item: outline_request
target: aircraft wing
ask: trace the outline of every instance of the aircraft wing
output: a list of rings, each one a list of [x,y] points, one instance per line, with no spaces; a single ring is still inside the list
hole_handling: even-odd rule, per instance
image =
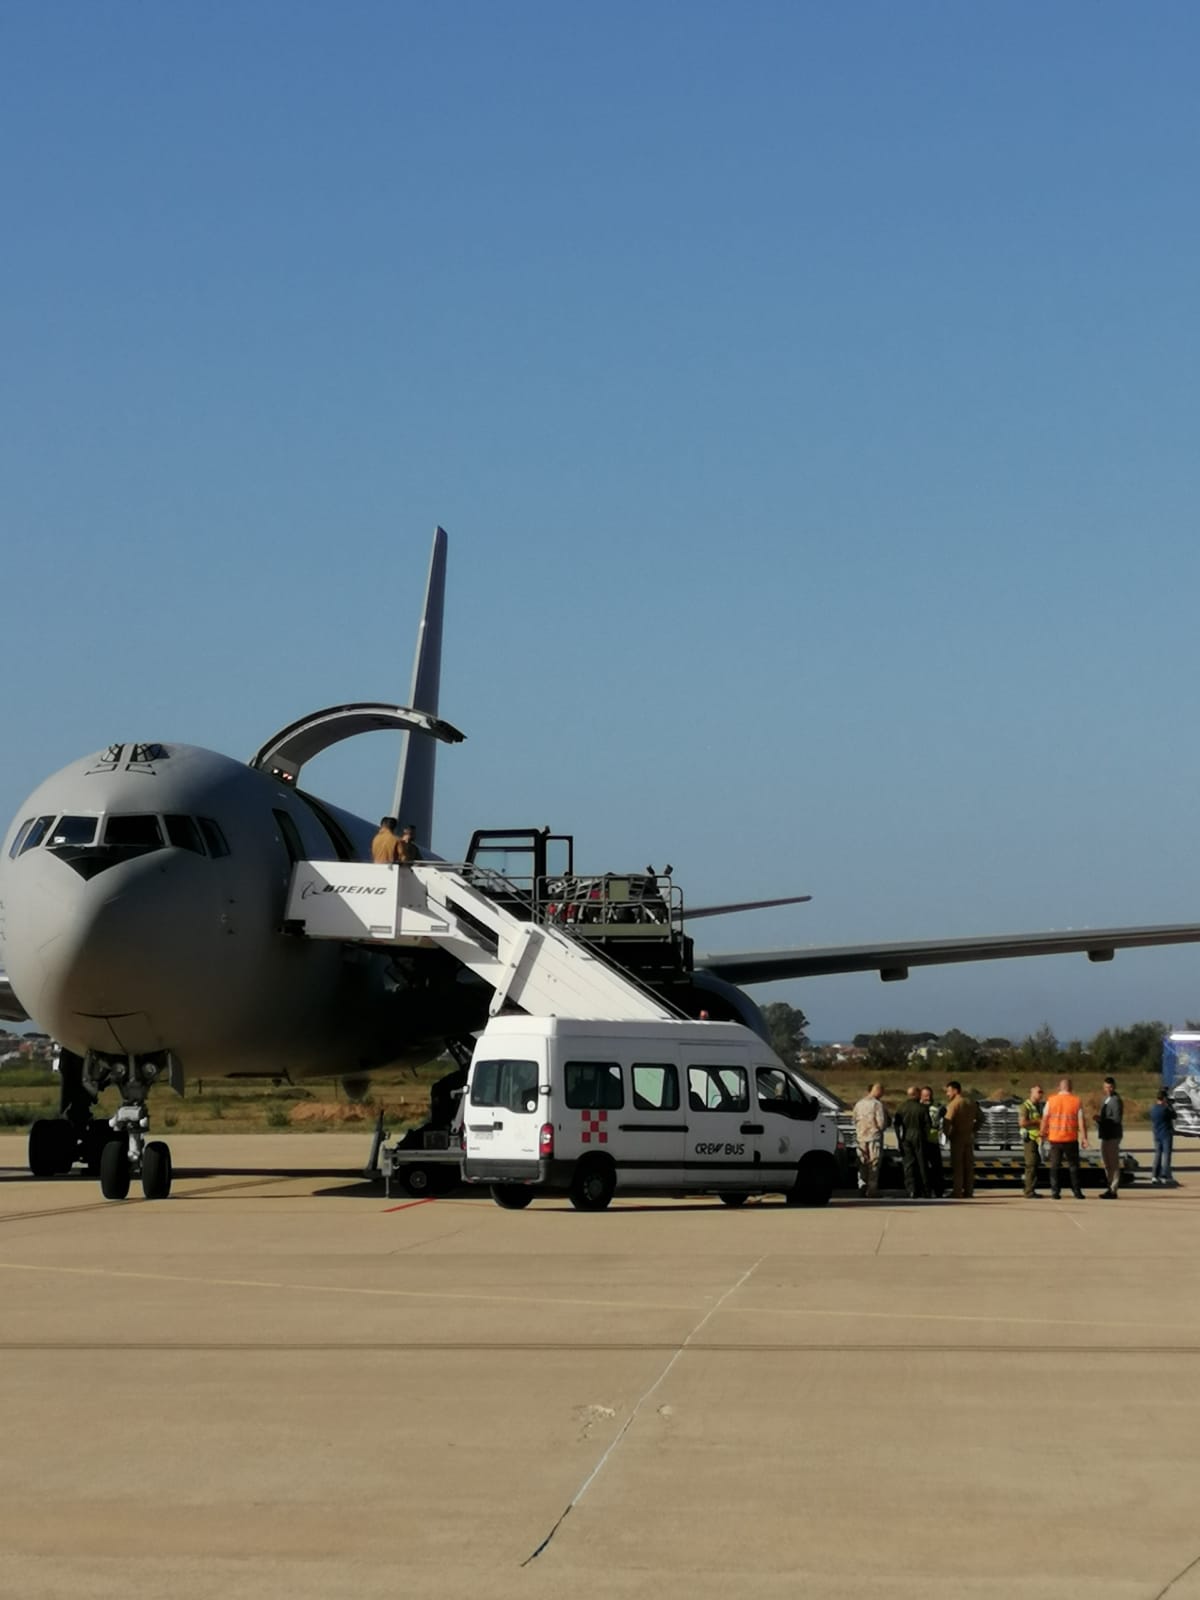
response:
[[[29,1021],[28,1014],[17,999],[6,973],[0,969],[0,1021]]]
[[[1085,929],[882,944],[829,947],[805,947],[773,951],[696,954],[694,966],[738,985],[874,970],[886,981],[907,978],[910,967],[1069,953],[1085,953],[1091,961],[1110,961],[1117,949],[1169,945],[1200,942],[1200,924],[1181,924],[1100,929]]]

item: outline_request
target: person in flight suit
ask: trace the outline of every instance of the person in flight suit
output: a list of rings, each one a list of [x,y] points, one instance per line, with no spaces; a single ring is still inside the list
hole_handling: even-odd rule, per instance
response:
[[[925,1198],[929,1192],[926,1170],[928,1115],[920,1100],[920,1091],[916,1085],[909,1085],[905,1099],[893,1117],[902,1159],[905,1188],[909,1198]]]
[[[405,855],[401,837],[396,834],[397,819],[393,817],[383,817],[372,841],[371,848],[372,861],[377,864],[390,864],[402,862],[408,859]]]
[[[1045,1098],[1042,1087],[1036,1084],[1031,1087],[1029,1096],[1021,1105],[1018,1118],[1024,1157],[1024,1196],[1028,1198],[1039,1197],[1036,1184],[1040,1155],[1041,1127]]]
[[[951,1080],[946,1086],[947,1104],[942,1127],[949,1137],[953,1193],[955,1199],[972,1197],[974,1189],[974,1144],[975,1132],[982,1118],[975,1103],[963,1097],[960,1083]]]

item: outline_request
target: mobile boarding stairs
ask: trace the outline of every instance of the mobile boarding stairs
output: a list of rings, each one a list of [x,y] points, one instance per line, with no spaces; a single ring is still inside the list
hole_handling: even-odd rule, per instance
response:
[[[492,987],[491,1016],[512,1005],[530,1014],[611,1021],[680,1020],[684,1014],[606,952],[624,937],[676,947],[682,938],[674,905],[662,889],[656,920],[630,914],[635,906],[645,910],[651,902],[611,894],[613,884],[630,885],[632,878],[577,879],[562,876],[527,885],[476,863],[421,862],[403,866],[303,860],[294,867],[284,930],[309,937],[402,948],[439,947]],[[607,916],[619,906],[623,922]],[[580,900],[579,883],[591,885]],[[596,884],[611,892],[596,897]]]

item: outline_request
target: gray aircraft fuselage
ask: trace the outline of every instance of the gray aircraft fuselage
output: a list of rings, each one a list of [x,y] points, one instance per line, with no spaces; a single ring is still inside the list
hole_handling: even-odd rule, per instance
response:
[[[388,953],[293,937],[281,930],[293,858],[368,860],[373,825],[228,757],[189,745],[124,746],[70,764],[41,784],[19,810],[0,852],[0,963],[27,1013],[71,1052],[117,1057],[169,1051],[186,1077],[260,1075],[296,1078],[353,1073],[398,1061],[427,1059],[448,1037],[480,1026],[487,996],[462,984],[435,951],[398,974]],[[41,842],[22,848],[30,824],[49,819]]]

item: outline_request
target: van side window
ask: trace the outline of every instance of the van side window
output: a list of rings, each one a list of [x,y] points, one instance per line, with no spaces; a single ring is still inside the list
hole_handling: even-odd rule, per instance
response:
[[[677,1068],[670,1064],[635,1063],[632,1068],[633,1103],[635,1108],[641,1110],[661,1110],[674,1111],[679,1109],[679,1088]]]
[[[570,1109],[620,1109],[625,1105],[621,1069],[617,1063],[567,1062],[564,1067],[565,1105]]]
[[[745,1112],[749,1110],[749,1090],[747,1073],[743,1068],[732,1066],[689,1066],[688,1074],[689,1108],[695,1111],[720,1111]]]
[[[756,1072],[756,1089],[760,1108],[765,1112],[789,1117],[795,1120],[815,1120],[820,1110],[816,1102],[804,1094],[796,1083],[780,1068],[760,1068]]]
[[[472,1106],[499,1108],[519,1113],[536,1113],[538,1100],[538,1068],[536,1062],[524,1060],[492,1060],[477,1062],[473,1071],[470,1096]]]

